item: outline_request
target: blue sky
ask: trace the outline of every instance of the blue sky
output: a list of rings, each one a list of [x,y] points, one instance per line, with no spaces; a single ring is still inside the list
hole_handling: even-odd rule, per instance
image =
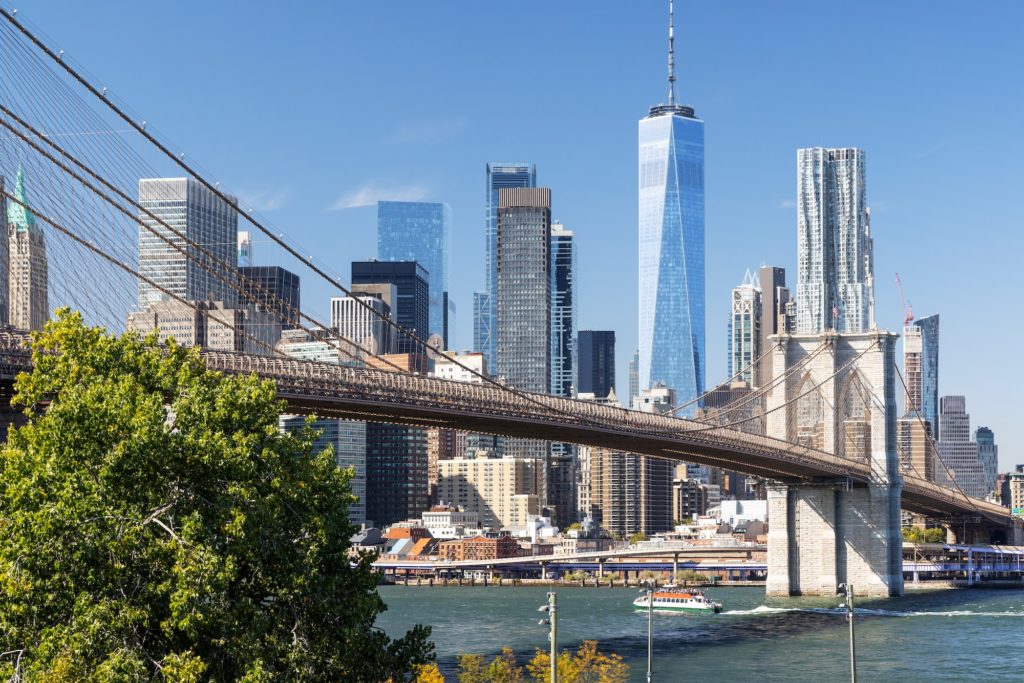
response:
[[[665,100],[665,2],[344,2],[71,2],[24,0],[14,4],[29,21],[220,181],[347,279],[350,261],[375,256],[375,199],[446,200],[454,211],[452,289],[458,308],[458,344],[470,346],[472,292],[483,287],[484,165],[488,160],[535,161],[540,184],[553,188],[554,216],[577,233],[581,327],[617,331],[619,383],[625,389],[627,362],[636,344],[636,125],[649,106]],[[795,267],[795,149],[807,146],[858,146],[866,149],[868,198],[873,210],[878,323],[897,330],[903,317],[892,274],[899,270],[916,313],[942,315],[940,392],[966,395],[973,425],[994,428],[1004,470],[1023,458],[1024,434],[1015,408],[1021,373],[1013,360],[1023,335],[1020,263],[1024,242],[1023,44],[1024,6],[1016,2],[681,2],[677,4],[678,97],[707,122],[707,336],[709,383],[725,377],[725,333],[730,289],[761,263]],[[331,290],[304,278],[303,306],[324,315]],[[256,261],[288,263],[258,241]]]

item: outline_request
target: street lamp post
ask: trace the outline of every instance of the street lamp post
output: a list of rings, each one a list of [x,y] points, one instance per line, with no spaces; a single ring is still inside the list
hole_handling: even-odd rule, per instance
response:
[[[653,582],[648,581],[645,591],[647,597],[648,613],[647,656],[647,674],[646,679],[647,683],[652,683],[653,662]]]
[[[550,658],[550,679],[551,683],[557,683],[557,598],[556,593],[552,591],[547,593],[548,603],[539,607],[537,611],[548,612],[547,618],[541,619],[538,623],[542,625],[549,624]]]
[[[839,585],[839,590],[841,594],[845,596],[846,615],[849,626],[850,671],[851,677],[851,683],[856,683],[857,679],[856,668],[855,640],[854,621],[854,589],[852,584],[845,583]]]

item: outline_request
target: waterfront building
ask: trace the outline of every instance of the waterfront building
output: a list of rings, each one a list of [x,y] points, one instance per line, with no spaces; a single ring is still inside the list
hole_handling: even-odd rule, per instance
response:
[[[677,478],[672,481],[672,515],[674,523],[687,522],[705,514],[708,509],[708,485],[696,479]]]
[[[237,264],[240,268],[253,266],[252,253],[252,245],[250,231],[239,231],[237,234]]]
[[[978,460],[982,470],[983,486],[986,496],[998,492],[998,447],[995,442],[994,433],[990,428],[982,426],[975,431],[975,443],[977,444]]]
[[[536,168],[534,164],[498,162],[491,162],[486,165],[485,220],[485,290],[479,299],[474,298],[474,349],[484,354],[490,367],[497,367],[497,334],[498,236],[499,195],[502,188],[536,188]]]
[[[729,347],[729,357],[728,376],[736,381],[744,382],[749,386],[753,386],[756,378],[756,370],[752,363],[761,356],[762,328],[762,293],[757,280],[749,270],[746,275],[741,284],[732,290]]]
[[[450,428],[430,427],[426,429],[427,447],[427,475],[428,493],[431,503],[435,504],[440,501],[437,490],[437,485],[439,477],[439,462],[457,457],[464,453],[465,443],[465,433]]]
[[[396,300],[395,286],[389,284],[384,286],[387,291],[382,295],[378,293],[353,291],[353,296],[331,298],[331,328],[336,335],[356,346],[365,354],[373,356],[396,353],[397,347],[397,335],[385,320],[391,315],[391,308],[388,302]]]
[[[264,310],[277,316],[286,328],[298,327],[300,323],[300,279],[298,275],[278,266],[240,266],[238,270],[240,277],[239,286],[243,294],[242,301],[247,304],[257,303]],[[242,253],[241,245],[238,252]]]
[[[761,320],[760,351],[762,355],[774,346],[769,339],[773,335],[795,333],[795,321],[791,319],[795,311],[790,305],[790,290],[785,286],[785,268],[770,266],[761,266],[758,274],[762,311]],[[755,368],[754,387],[764,387],[771,379],[771,359],[766,357]]]
[[[600,447],[586,447],[590,481],[590,500],[589,511],[597,524],[619,538],[626,538],[638,532],[649,536],[672,529],[672,463],[666,460]]]
[[[578,368],[577,394],[590,394],[602,398],[609,396],[615,389],[615,331],[581,330],[578,334],[577,350]]]
[[[428,334],[437,334],[445,340],[445,348],[449,347],[449,329],[445,324],[449,302],[449,254],[451,239],[451,209],[447,203],[377,201],[378,260],[393,262],[416,262],[427,272],[429,293],[428,312]]]
[[[704,124],[691,107],[675,103],[674,90],[674,31],[670,12],[668,103],[652,107],[648,115],[639,122],[639,389],[646,389],[660,382],[673,389],[681,402],[687,402],[703,394],[705,367],[705,244]]]
[[[798,184],[797,208],[798,212],[796,322],[798,334],[813,334],[832,329],[842,333],[863,332],[873,328],[873,248],[870,230],[870,213],[866,204],[864,151],[856,148],[828,148],[817,147],[797,150]]]
[[[393,320],[401,327],[426,342],[429,336],[429,274],[422,265],[414,261],[365,261],[352,263],[351,269],[353,294],[359,291],[365,292],[370,291],[367,285],[395,285],[395,298],[388,302]],[[424,353],[425,349],[419,348],[415,340],[407,334],[395,332],[397,353]]]
[[[418,517],[429,508],[430,496],[428,480],[428,458],[427,429],[387,423],[369,422],[366,426],[367,516],[380,526],[386,526],[402,520]]]
[[[313,453],[318,454],[330,447],[333,451],[335,461],[338,467],[351,469],[352,475],[349,484],[352,493],[357,499],[349,506],[349,520],[354,526],[359,526],[367,522],[367,490],[366,451],[367,423],[363,422],[329,418],[322,418],[314,421],[310,426],[319,433],[313,447]],[[279,420],[280,428],[285,431],[297,431],[306,426],[307,415],[282,415]]]
[[[7,201],[7,226],[4,243],[7,258],[6,301],[7,314],[1,322],[22,330],[42,330],[49,317],[48,284],[48,261],[45,238],[41,226],[30,209],[23,170],[19,168],[13,195],[17,201]]]
[[[476,457],[461,457],[439,462],[438,499],[446,503],[480,515],[480,525],[493,529],[522,527],[526,524],[528,515],[537,515],[539,508],[539,484],[543,474],[538,461],[533,459],[507,458],[491,458],[479,453]]]
[[[950,487],[955,485],[967,495],[982,499],[987,495],[983,470],[978,457],[978,444],[970,439],[970,416],[966,411],[965,396],[945,396],[940,399],[939,426],[940,439],[938,443],[939,454],[953,481],[941,481]]]
[[[508,534],[500,534],[495,539],[479,535],[470,538],[445,541],[438,543],[438,552],[439,560],[445,562],[472,561],[511,558],[517,557],[519,553],[519,544],[515,538]]]
[[[143,209],[139,217],[139,273],[176,297],[189,301],[220,301],[229,309],[237,308],[236,277],[238,254],[238,214],[233,206],[193,178],[149,178],[139,180],[139,203]],[[145,311],[149,305],[172,298],[140,277],[138,288],[138,311]],[[188,244],[200,245],[201,250]]]
[[[511,386],[527,392],[548,393],[550,386],[551,358],[550,331],[551,327],[549,238],[550,232],[550,190],[546,188],[510,188],[500,190],[497,241],[498,263],[497,298],[497,355],[496,374]],[[506,439],[503,455],[514,457],[532,457],[547,461],[548,443],[535,439]],[[541,492],[542,499],[546,499],[546,492]]]
[[[1009,506],[1011,510],[1011,514],[1018,517],[1024,517],[1024,465],[1017,464],[1015,468],[1014,472],[1009,473]]]

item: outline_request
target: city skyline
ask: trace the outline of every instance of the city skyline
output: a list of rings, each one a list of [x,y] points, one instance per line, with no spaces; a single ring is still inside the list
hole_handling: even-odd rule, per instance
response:
[[[1020,116],[1020,97],[963,77],[984,63],[1002,64],[998,38],[979,42],[972,29],[1001,30],[1015,23],[1002,13],[983,9],[964,19],[967,27],[953,27],[947,18],[912,16],[928,30],[930,43],[954,34],[975,48],[953,62],[912,35],[904,47],[894,40],[911,23],[911,12],[878,4],[859,9],[832,9],[812,21],[785,7],[767,18],[758,7],[720,48],[710,40],[730,18],[728,10],[684,6],[679,12],[680,89],[713,125],[708,130],[708,301],[720,300],[750,264],[776,263],[794,272],[795,189],[791,172],[794,150],[807,145],[854,145],[870,153],[878,325],[899,332],[901,311],[890,274],[899,269],[918,307],[944,315],[942,393],[968,395],[973,413],[997,432],[1005,458],[1012,458],[1020,444],[1001,389],[993,388],[994,367],[978,367],[971,359],[996,357],[995,343],[974,332],[998,312],[983,294],[1007,287],[1007,254],[1018,250],[1020,211],[999,196],[1011,196],[1013,173],[1001,171],[1021,145],[1007,124]],[[325,212],[333,204],[354,205],[367,182],[396,196],[402,182],[421,183],[421,198],[452,203],[458,269],[451,290],[464,309],[484,280],[478,256],[483,250],[479,170],[491,158],[535,160],[545,183],[559,193],[556,218],[578,228],[590,241],[580,243],[580,326],[617,330],[621,386],[634,343],[635,260],[629,223],[636,210],[629,177],[634,174],[635,142],[629,133],[637,111],[662,93],[664,8],[659,3],[618,13],[608,5],[595,8],[595,42],[616,37],[638,47],[618,68],[595,50],[588,54],[602,78],[626,89],[581,132],[592,138],[585,149],[558,117],[562,94],[552,90],[553,107],[530,113],[523,125],[499,145],[487,145],[476,111],[459,100],[446,108],[428,106],[429,113],[465,112],[467,122],[441,132],[436,117],[415,130],[392,116],[359,131],[362,140],[344,158],[361,158],[363,148],[380,149],[387,165],[410,154],[412,170],[425,159],[453,155],[450,172],[390,179],[372,158],[317,180],[309,187],[287,186],[275,171],[277,148],[264,146],[247,121],[221,140],[207,139],[235,109],[192,111],[191,103],[162,99],[173,93],[147,92],[121,67],[97,52],[97,33],[71,30],[84,17],[65,7],[58,12],[29,1],[21,11],[143,112],[158,114],[156,124],[173,139],[301,242],[336,250],[334,270],[343,274],[349,261],[373,257],[372,208]],[[734,41],[754,41],[753,50],[767,55],[752,27],[763,17],[778,31],[770,46],[839,15],[852,25],[883,19],[871,39],[876,47],[892,45],[910,63],[879,83],[881,59],[873,56],[843,63],[852,88],[874,84],[867,102],[824,103],[782,84],[775,94],[741,74],[750,63],[727,54]],[[986,130],[974,130],[971,148],[987,152],[983,173],[957,173],[957,162],[970,168],[973,156],[956,152],[959,134],[947,119],[939,130],[927,114],[939,109],[928,89],[938,98],[949,80],[958,82],[959,96],[988,111]],[[721,379],[725,310],[708,308],[707,385]],[[223,49],[223,39],[194,26],[196,50]],[[304,290],[307,309],[324,319],[329,295]],[[761,69],[790,65],[802,50],[786,46]],[[543,32],[564,32],[571,12],[554,9]],[[394,29],[411,35],[424,18],[411,8]],[[937,235],[950,235],[966,226],[975,239],[959,242],[956,254]],[[86,27],[107,22],[124,8],[115,3],[85,20]],[[937,272],[967,263],[971,277],[952,284]],[[256,244],[259,263],[291,266],[263,244]],[[459,144],[439,146],[421,142],[431,126]],[[470,315],[459,319],[458,348],[469,348]],[[145,51],[161,51],[151,33],[126,38],[146,42]],[[590,163],[600,157],[583,183],[575,177],[580,163]],[[971,201],[933,202],[935,195],[970,195]],[[382,26],[378,13],[362,8],[361,20]],[[744,249],[728,253],[732,233],[744,239]],[[899,94],[911,69],[915,82],[906,97]],[[560,68],[573,69],[571,56],[559,51]],[[510,101],[507,114],[523,116],[526,109]],[[485,22],[490,14],[482,9],[465,20]],[[789,125],[782,121],[797,111],[811,112]],[[763,98],[755,115],[743,100]],[[212,96],[243,98],[239,88]],[[765,142],[764,126],[776,126],[776,136]],[[306,22],[286,16],[283,30]],[[757,161],[748,154],[754,139],[760,144]],[[578,88],[592,89],[593,74],[585,76]],[[153,10],[174,16],[185,8]],[[686,27],[701,24],[703,36]],[[579,151],[570,164],[564,152]],[[429,59],[451,58],[447,50]],[[269,21],[256,10],[254,21]]]

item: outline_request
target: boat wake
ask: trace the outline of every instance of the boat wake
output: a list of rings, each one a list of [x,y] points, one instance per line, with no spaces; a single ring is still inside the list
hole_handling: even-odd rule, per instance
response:
[[[863,615],[897,617],[958,617],[962,616],[979,617],[1013,617],[1024,618],[1024,611],[1020,612],[1009,611],[993,612],[966,610],[938,611],[908,611],[866,608],[856,608],[856,614]],[[755,608],[747,610],[726,610],[721,614],[734,616],[751,615],[762,615],[792,612],[820,614],[846,615],[845,607],[802,607],[784,608],[761,605]]]

